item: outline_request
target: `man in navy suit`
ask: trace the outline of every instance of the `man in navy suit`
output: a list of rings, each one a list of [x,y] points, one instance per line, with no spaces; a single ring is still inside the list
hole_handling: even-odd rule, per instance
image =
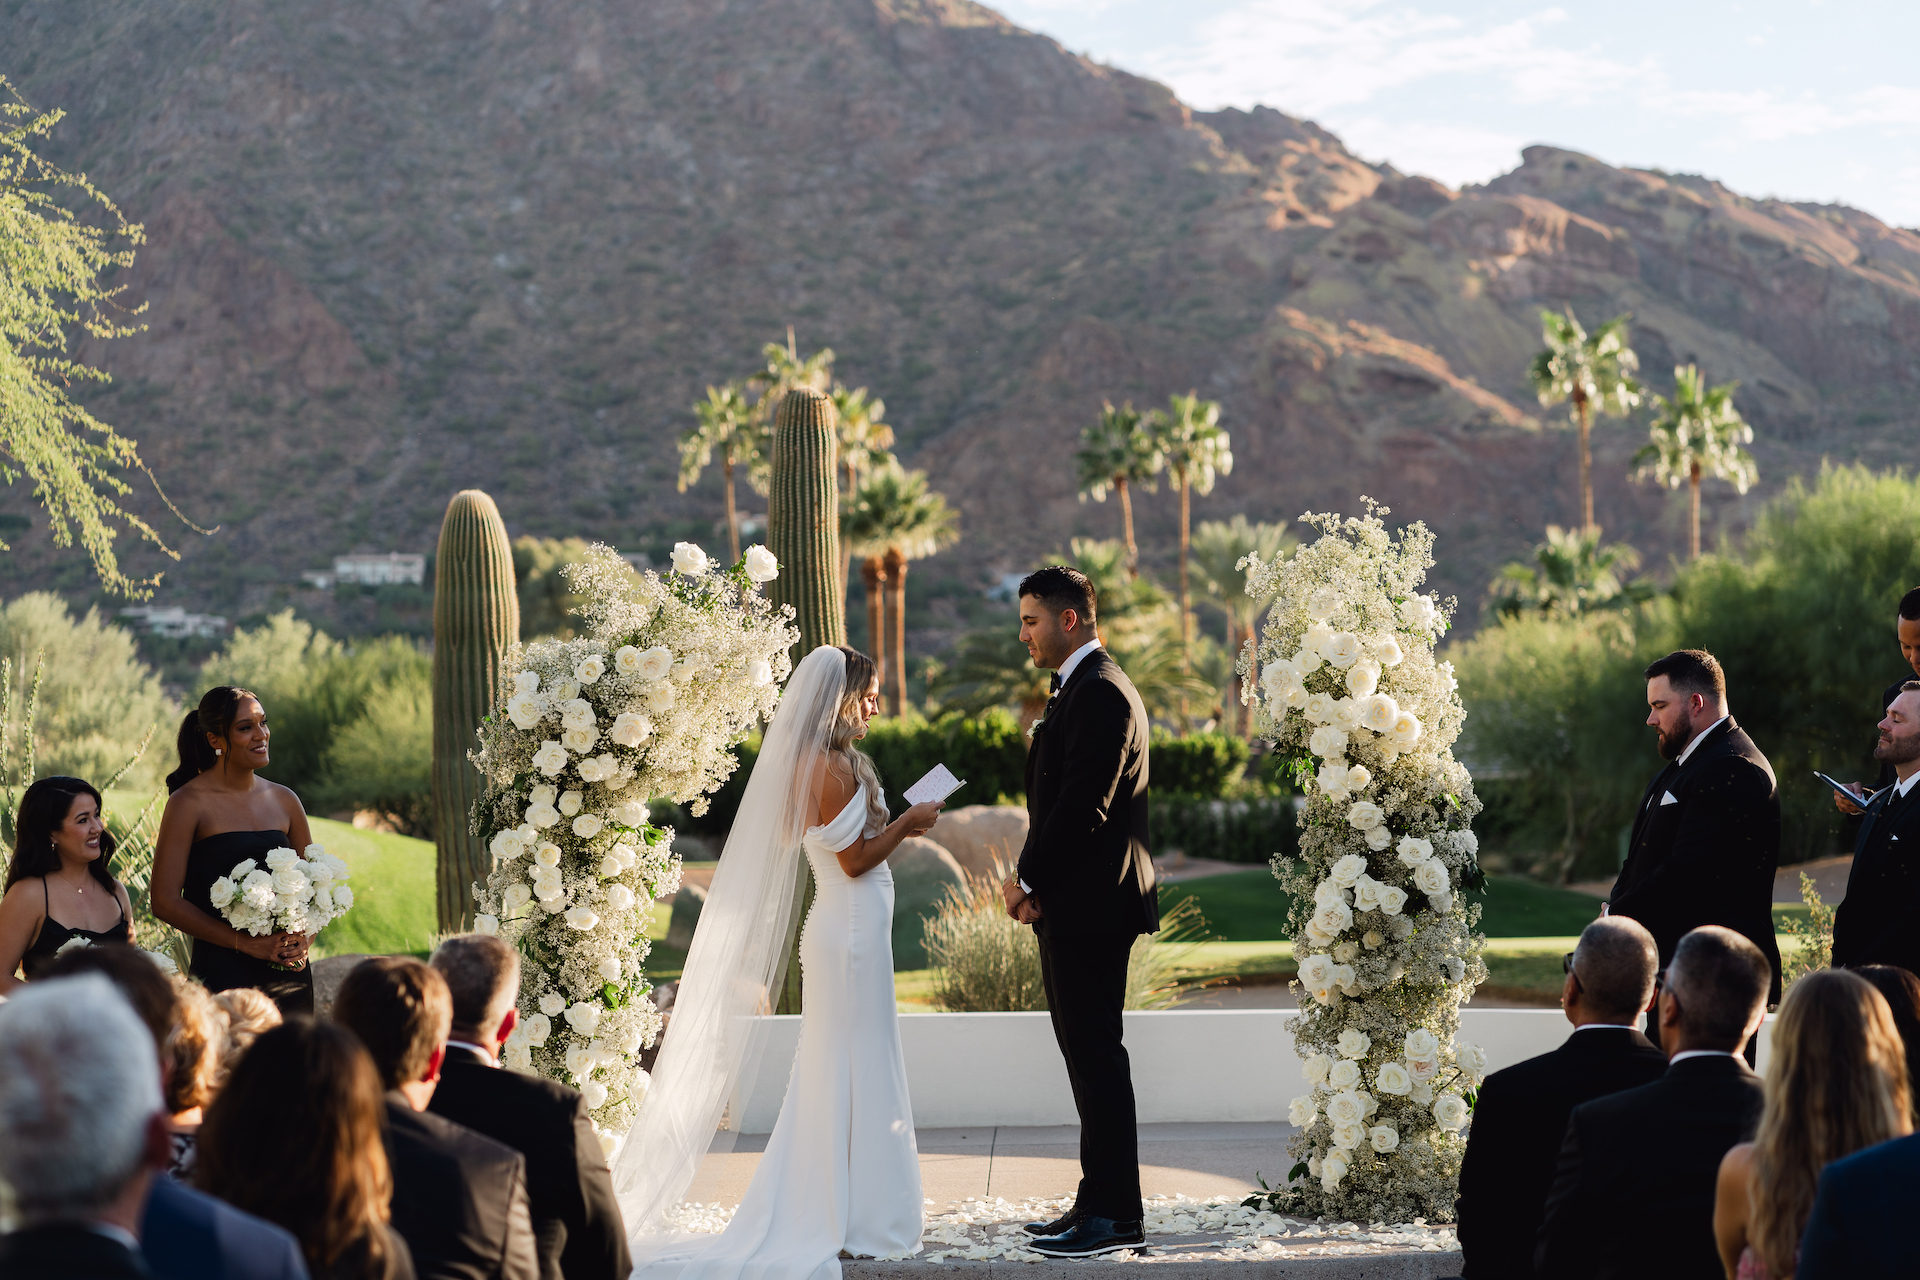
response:
[[[1903,1280],[1915,1272],[1914,1248],[1907,1234],[1895,1226],[1911,1212],[1915,1190],[1920,1187],[1920,1134],[1882,1143],[1829,1164],[1820,1174],[1815,1202],[1802,1236],[1796,1280]]]
[[[1757,947],[1772,969],[1767,1004],[1780,1000],[1780,962],[1770,905],[1781,837],[1781,809],[1771,764],[1730,714],[1724,673],[1713,655],[1701,650],[1680,650],[1647,667],[1648,725],[1657,730],[1659,753],[1670,762],[1649,785],[1633,827],[1627,860],[1610,895],[1609,912],[1638,920],[1655,938],[1663,968],[1671,965],[1680,939],[1701,926],[1720,925],[1741,934]],[[1650,1018],[1646,1033],[1658,1043],[1659,1028]]]
[[[1920,785],[1920,680],[1905,682],[1880,723],[1875,758],[1894,770],[1895,780],[1875,794],[1860,825],[1846,894],[1835,917],[1832,963],[1836,968],[1885,963],[1920,973],[1920,932],[1912,927],[1912,904],[1920,886],[1920,800],[1913,795]]]

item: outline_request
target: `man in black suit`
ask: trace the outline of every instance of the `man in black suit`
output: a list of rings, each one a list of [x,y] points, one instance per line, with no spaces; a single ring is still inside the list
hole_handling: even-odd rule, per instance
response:
[[[626,1280],[633,1269],[625,1232],[604,1154],[580,1093],[557,1082],[498,1067],[497,1055],[515,1027],[520,974],[518,953],[495,936],[467,933],[443,941],[430,962],[446,981],[452,998],[452,1023],[447,1058],[429,1109],[518,1150],[525,1156],[541,1280]]]
[[[408,1244],[419,1280],[536,1280],[539,1274],[526,1186],[526,1161],[517,1150],[425,1110],[438,1085],[452,1019],[452,1002],[443,976],[416,959],[396,956],[366,960],[349,972],[334,1000],[332,1019],[361,1038],[386,1088],[386,1146],[392,1174],[391,1222]]]
[[[1608,911],[1640,921],[1655,938],[1663,966],[1670,966],[1679,940],[1692,930],[1708,924],[1727,926],[1747,938],[1766,958],[1773,974],[1766,1001],[1772,1005],[1780,999],[1780,964],[1770,904],[1781,836],[1781,810],[1772,767],[1728,711],[1724,673],[1716,659],[1704,650],[1680,650],[1647,667],[1648,724],[1658,730],[1658,752],[1670,762],[1650,783],[1632,829],[1628,857],[1612,890]],[[1658,1042],[1658,1027],[1649,1019],[1648,1034]]]
[[[1533,1280],[1535,1242],[1570,1112],[1580,1103],[1652,1082],[1666,1071],[1666,1057],[1633,1025],[1653,1001],[1658,952],[1652,936],[1631,918],[1602,918],[1587,926],[1570,958],[1561,1003],[1576,1030],[1561,1047],[1490,1075],[1479,1090],[1460,1177],[1456,1214],[1467,1280]]]
[[[1912,671],[1897,679],[1883,691],[1880,707],[1883,716],[1908,683],[1920,677],[1920,586],[1904,594],[1899,604],[1896,617],[1896,638],[1903,657]],[[1893,766],[1883,761],[1875,786],[1876,791],[1894,783],[1897,779]],[[1855,817],[1863,815],[1863,808],[1835,795],[1834,803],[1842,813]]]
[[[30,983],[0,1007],[0,1178],[11,1192],[20,1227],[0,1239],[0,1275],[9,1280],[148,1280],[136,1236],[150,1180],[171,1162],[171,1126],[163,1104],[159,1063],[147,1032],[126,1000],[101,976],[87,975]]]
[[[1137,1150],[1136,1113],[1122,1018],[1128,958],[1135,937],[1159,930],[1157,891],[1148,846],[1148,719],[1135,688],[1098,642],[1093,585],[1078,570],[1054,565],[1029,575],[1019,586],[1021,637],[1037,667],[1055,669],[1054,690],[1033,729],[1026,770],[1029,836],[1003,892],[1010,916],[1035,928],[1052,1024],[1067,1068],[1081,1125],[1081,1177],[1072,1212],[1054,1223],[1029,1223],[1034,1250],[1050,1256],[1082,1257],[1136,1247],[1144,1241]]]
[[[1915,893],[1920,892],[1920,801],[1912,796],[1920,777],[1920,680],[1906,682],[1880,722],[1875,758],[1894,771],[1894,781],[1876,793],[1868,805],[1857,836],[1847,890],[1835,917],[1832,962],[1836,968],[1885,963],[1920,973],[1920,931],[1914,930],[1911,913]]]
[[[1556,1280],[1700,1280],[1723,1275],[1712,1223],[1720,1162],[1731,1146],[1752,1137],[1764,1102],[1761,1081],[1738,1056],[1763,1019],[1771,975],[1769,962],[1752,943],[1731,929],[1708,925],[1687,934],[1676,947],[1658,1003],[1662,1042],[1670,1052],[1669,1066],[1660,1080],[1582,1104],[1572,1111],[1545,1206],[1535,1257],[1536,1274]]]
[[[1914,1246],[1903,1229],[1888,1230],[1888,1225],[1908,1220],[1920,1179],[1920,1134],[1882,1143],[1828,1164],[1820,1174],[1816,1198],[1802,1236],[1795,1280],[1907,1280],[1916,1270]]]

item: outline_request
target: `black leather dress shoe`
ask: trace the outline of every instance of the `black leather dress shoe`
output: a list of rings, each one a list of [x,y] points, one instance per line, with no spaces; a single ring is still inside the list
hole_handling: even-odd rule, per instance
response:
[[[1027,1247],[1046,1256],[1072,1258],[1087,1257],[1141,1247],[1145,1243],[1141,1221],[1121,1222],[1098,1217],[1084,1216],[1063,1233],[1034,1239]]]
[[[1078,1208],[1074,1208],[1058,1219],[1051,1222],[1031,1222],[1024,1224],[1023,1228],[1029,1235],[1037,1237],[1053,1236],[1066,1232],[1083,1216]]]

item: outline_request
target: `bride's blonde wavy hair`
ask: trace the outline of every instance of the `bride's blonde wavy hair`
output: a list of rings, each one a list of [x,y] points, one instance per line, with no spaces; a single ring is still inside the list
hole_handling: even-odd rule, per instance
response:
[[[876,770],[870,758],[853,745],[866,723],[861,714],[861,704],[877,675],[876,663],[865,654],[845,646],[836,646],[845,657],[845,683],[829,739],[831,750],[848,754],[856,777],[866,788],[868,819],[864,834],[870,838],[886,826],[890,817]]]

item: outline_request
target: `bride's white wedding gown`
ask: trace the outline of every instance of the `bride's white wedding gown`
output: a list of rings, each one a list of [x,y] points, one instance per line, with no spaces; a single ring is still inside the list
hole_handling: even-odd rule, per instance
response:
[[[833,821],[808,829],[802,845],[815,877],[816,893],[801,936],[802,1022],[792,1073],[778,1119],[745,1197],[724,1233],[677,1268],[681,1280],[839,1280],[841,1250],[857,1256],[902,1257],[918,1252],[924,1221],[922,1190],[895,1000],[891,946],[894,881],[885,862],[857,878],[846,876],[835,855],[860,836],[868,814],[864,784]]]

